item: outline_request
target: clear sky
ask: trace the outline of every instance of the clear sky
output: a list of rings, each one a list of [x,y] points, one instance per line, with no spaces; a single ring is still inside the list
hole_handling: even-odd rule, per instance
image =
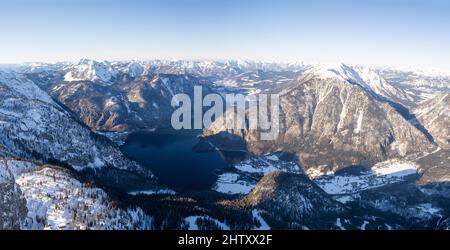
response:
[[[14,63],[28,61],[58,61],[77,60],[81,58],[104,59],[233,59],[322,62],[345,62],[350,64],[397,65],[450,70],[450,1],[436,0],[327,0],[174,0],[31,0],[0,0],[0,63]]]

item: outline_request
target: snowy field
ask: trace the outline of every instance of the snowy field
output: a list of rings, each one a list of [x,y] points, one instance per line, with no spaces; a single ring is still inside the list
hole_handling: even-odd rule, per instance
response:
[[[219,176],[213,189],[214,190],[218,192],[229,194],[247,194],[251,192],[251,191],[255,186],[255,184],[249,182],[244,180],[240,180],[241,176],[239,174],[233,173],[226,173],[219,175]]]
[[[313,179],[326,193],[334,195],[345,195],[357,193],[361,191],[375,188],[390,184],[396,183],[404,180],[405,177],[416,174],[418,166],[411,162],[394,160],[384,161],[373,166],[370,171],[364,172],[358,175],[336,175],[332,174]]]
[[[218,192],[229,194],[247,194],[251,192],[256,185],[258,180],[267,173],[274,171],[281,171],[293,173],[300,173],[300,168],[295,162],[289,161],[283,161],[279,159],[279,154],[275,153],[259,157],[251,157],[234,166],[236,172],[219,174],[218,179],[212,189]]]

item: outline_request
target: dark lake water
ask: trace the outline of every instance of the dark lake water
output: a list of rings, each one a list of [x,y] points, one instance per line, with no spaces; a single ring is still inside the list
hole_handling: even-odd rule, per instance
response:
[[[181,132],[170,130],[162,130],[164,131],[137,133],[129,135],[125,143],[121,148],[122,152],[128,157],[137,161],[144,166],[149,168],[159,179],[160,183],[178,191],[185,191],[207,189],[211,188],[217,178],[215,170],[227,167],[227,162],[220,153],[216,151],[208,152],[197,152],[192,149],[199,141],[198,135],[202,132],[200,131]]]

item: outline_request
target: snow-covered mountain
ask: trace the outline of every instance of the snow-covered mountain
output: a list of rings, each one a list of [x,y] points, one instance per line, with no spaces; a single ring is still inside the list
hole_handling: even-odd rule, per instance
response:
[[[82,122],[96,131],[115,132],[126,132],[159,127],[166,127],[170,125],[170,115],[173,110],[170,104],[172,96],[178,93],[185,93],[193,97],[193,86],[202,84],[205,95],[213,90],[225,93],[236,91],[248,93],[271,89],[274,84],[280,85],[291,81],[298,72],[305,67],[301,64],[284,64],[236,61],[226,61],[222,62],[214,61],[146,61],[100,62],[92,60],[84,59],[72,64],[42,65],[35,64],[24,67],[21,71],[56,100],[76,114]],[[231,88],[231,81],[235,88]]]
[[[214,85],[222,91],[243,91],[253,93],[273,88],[277,85],[291,81],[297,76],[312,70],[317,73],[321,72],[325,75],[336,75],[360,85],[379,97],[384,97],[408,107],[413,107],[415,103],[428,99],[436,92],[442,93],[449,90],[450,74],[426,74],[421,71],[403,70],[394,68],[361,66],[357,65],[350,66],[342,63],[333,65],[299,62],[244,61],[240,60],[208,61],[172,60],[126,61],[98,61],[86,59],[73,63],[58,63],[54,64],[38,63],[32,63],[18,66],[18,71],[29,74],[49,73],[53,76],[58,75],[55,80],[68,82],[81,81],[95,82],[105,85],[113,84],[120,76],[125,74],[133,78],[154,74],[192,75]]]
[[[64,80],[69,82],[76,81],[91,81],[93,82],[98,81],[105,84],[110,83],[113,78],[119,73],[109,62],[98,62],[90,60],[82,60],[77,64],[68,66],[68,69],[64,76]]]
[[[384,79],[381,75],[376,72],[376,70],[369,67],[357,66],[349,66],[341,63],[339,66],[332,67],[316,66],[311,68],[304,73],[307,74],[313,74],[318,77],[325,79],[337,77],[349,82],[360,86],[375,98],[398,102],[406,106],[412,106],[413,98],[407,92]]]
[[[114,80],[108,80],[108,85],[105,85],[103,81],[99,83],[88,80],[67,81],[59,78],[56,72],[55,78],[47,78],[47,74],[41,75],[34,75],[30,78],[35,81],[55,99],[76,114],[81,121],[95,131],[114,132],[130,132],[139,130],[152,129],[158,127],[166,127],[170,126],[171,113],[175,110],[171,105],[171,100],[174,95],[180,93],[185,93],[192,97],[194,92],[194,86],[203,84],[198,79],[189,75],[157,74],[152,74],[133,77],[127,73],[115,75]],[[203,89],[205,95],[210,91],[207,85]]]
[[[69,62],[64,62],[52,64],[48,63],[30,63],[22,65],[18,65],[18,70],[24,73],[29,73],[47,71],[62,71],[69,76],[79,76],[77,77],[68,77],[68,81],[80,79],[85,81],[88,80],[94,81],[99,80],[110,80],[102,76],[113,76],[119,73],[128,73],[134,77],[151,73],[174,74],[189,74],[195,76],[209,76],[224,77],[257,70],[270,71],[298,71],[306,67],[308,64],[301,62],[288,62],[284,63],[278,62],[233,60],[214,61],[202,60],[198,61],[182,60],[158,60],[136,61],[98,61],[87,59],[81,59],[80,61],[71,63]]]
[[[4,155],[24,158],[45,163],[55,163],[59,165],[66,165],[79,171],[89,173],[96,178],[103,178],[113,180],[109,185],[114,185],[118,188],[122,186],[130,186],[129,179],[124,176],[120,178],[116,178],[113,173],[129,173],[129,178],[141,178],[143,182],[154,182],[152,173],[135,162],[130,160],[123,155],[117,146],[103,136],[97,135],[77,120],[71,112],[67,111],[53,100],[50,96],[40,89],[33,82],[18,74],[1,72],[0,77],[0,150]],[[138,173],[135,177],[130,173]]]
[[[78,62],[53,64],[35,63],[12,67],[0,75],[0,210],[9,212],[0,215],[0,223],[4,228],[65,229],[146,229],[150,228],[205,229],[262,229],[266,228],[325,229],[366,229],[445,228],[450,211],[445,200],[449,196],[448,101],[450,79],[447,75],[425,74],[421,72],[341,64],[333,65],[239,61],[196,61],[172,60],[98,62],[84,59]],[[251,154],[219,172],[217,181],[207,192],[191,193],[175,192],[158,185],[150,172],[135,162],[124,157],[116,145],[102,135],[119,142],[135,131],[169,126],[172,110],[170,100],[177,92],[192,95],[194,85],[202,85],[207,92],[230,93],[278,93],[281,98],[281,134],[276,141],[260,141],[257,131],[225,131],[220,120],[204,131],[205,139],[220,148],[246,150]],[[128,198],[126,204],[117,205],[116,192]]]
[[[0,206],[9,205],[4,211],[11,213],[1,217],[3,221],[1,225],[6,229],[67,229],[152,229],[152,218],[144,213],[140,208],[121,208],[114,205],[114,201],[102,190],[80,182],[66,169],[53,166],[39,166],[31,162],[5,158],[0,160],[0,171],[9,171],[8,177],[2,174],[0,178],[0,184],[6,181],[15,186],[8,188],[14,192],[5,192],[4,188],[0,190],[0,194],[3,198]]]
[[[389,229],[401,227],[394,222],[380,216],[365,216],[364,214],[350,213],[351,209],[330,197],[314,183],[305,176],[300,174],[287,173],[283,172],[271,172],[263,177],[252,192],[241,199],[230,202],[231,205],[248,207],[251,211],[258,211],[259,218],[263,219],[264,223],[269,221],[272,229],[283,228],[307,230],[311,230],[325,228],[338,230],[353,229]]]
[[[103,190],[87,186],[77,179],[94,180],[104,186],[120,189],[144,186],[149,189],[158,186],[151,172],[125,157],[113,143],[104,137],[95,134],[77,121],[71,113],[63,108],[32,82],[20,74],[0,72],[0,208],[4,211],[0,217],[1,227],[8,229],[84,229],[145,229],[151,227],[151,218],[138,209],[121,209],[110,206],[114,202]],[[56,164],[66,168],[41,166],[47,163]],[[72,171],[78,171],[81,177],[75,177]]]
[[[368,169],[362,166],[354,166],[335,172],[329,172],[324,174],[316,169],[310,169],[304,174],[294,160],[283,153],[276,153],[259,157],[250,156],[240,163],[234,164],[232,169],[220,174],[217,182],[212,189],[221,193],[243,196],[241,200],[225,203],[229,206],[248,207],[249,210],[258,211],[265,221],[269,221],[272,228],[277,224],[281,228],[305,228],[362,229],[427,228],[441,228],[441,219],[449,211],[444,201],[447,194],[445,185],[439,188],[429,186],[417,185],[416,181],[422,182],[423,169],[418,162],[394,159],[378,163]],[[313,202],[330,202],[333,200],[341,204],[342,211],[336,213],[329,211],[321,211],[328,206],[322,203],[315,208]],[[320,211],[319,219],[312,215],[316,211]],[[309,190],[317,190],[314,195],[308,196]],[[309,186],[300,188],[296,191],[296,185],[304,185]],[[440,179],[435,178],[433,183],[439,183]],[[393,213],[396,219],[391,218]],[[302,201],[292,202],[297,199]],[[434,178],[426,176],[426,179]]]
[[[300,160],[300,164],[304,169],[326,166],[323,171],[327,172],[351,165],[360,164],[369,166],[392,157],[404,157],[408,155],[431,151],[436,147],[426,134],[409,121],[388,102],[375,97],[366,88],[333,71],[316,69],[307,72],[291,83],[278,90],[280,96],[281,128],[280,134],[276,141],[261,141],[258,130],[232,130],[247,142],[247,149],[254,153],[260,154],[280,151],[295,152]],[[210,128],[205,129],[205,135],[219,134],[225,130],[224,119],[218,119]],[[230,117],[227,113],[222,117]]]

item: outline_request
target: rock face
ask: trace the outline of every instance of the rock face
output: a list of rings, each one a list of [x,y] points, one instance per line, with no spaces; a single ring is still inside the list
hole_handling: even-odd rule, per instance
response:
[[[9,230],[15,230],[19,229],[24,221],[27,213],[26,201],[20,188],[16,183],[13,175],[4,160],[0,159],[0,223],[0,230],[8,229]]]
[[[371,165],[377,162],[393,157],[403,157],[407,155],[429,151],[435,147],[425,134],[411,123],[391,105],[376,98],[360,85],[352,82],[333,71],[313,68],[289,85],[276,92],[280,95],[281,132],[276,141],[260,141],[259,131],[252,130],[236,131],[231,132],[242,136],[247,143],[247,148],[251,151],[258,154],[279,151],[285,151],[297,153],[303,168],[327,166],[324,171],[332,170],[349,165]],[[223,119],[219,119],[209,128],[205,130],[206,135],[216,134],[224,130]]]
[[[425,102],[420,104],[414,111],[416,117],[432,135],[435,142],[439,144],[439,146],[446,149],[450,149],[450,94],[441,94]]]
[[[379,75],[389,83],[403,90],[412,98],[413,102],[411,106],[409,106],[404,103],[402,103],[410,108],[414,108],[418,104],[431,98],[437,94],[444,94],[450,92],[450,78],[448,74],[442,74],[435,72],[426,72],[415,70],[398,70],[394,69],[384,68],[384,69],[375,70]]]

